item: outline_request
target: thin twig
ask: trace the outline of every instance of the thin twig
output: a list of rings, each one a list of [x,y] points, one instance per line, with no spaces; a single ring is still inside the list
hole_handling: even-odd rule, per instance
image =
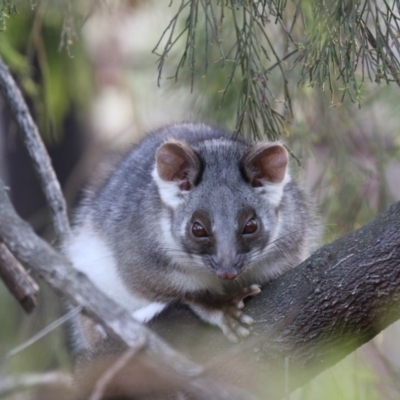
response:
[[[290,57],[295,54],[299,51],[298,48],[295,49],[289,52],[283,57],[275,63],[270,67],[268,68],[266,72],[268,73],[272,71],[275,67],[279,66],[282,61],[284,61]]]
[[[89,400],[101,400],[108,386],[112,380],[136,355],[145,345],[145,341],[137,341],[135,346],[131,347],[122,354],[104,373],[97,381],[95,385],[92,393]]]
[[[60,242],[67,239],[70,234],[70,230],[66,210],[66,206],[59,183],[52,167],[51,162],[37,128],[30,114],[27,106],[19,89],[10,73],[8,68],[0,56],[0,89],[13,115],[22,134],[27,149],[32,159],[36,171],[40,179],[41,185],[51,212],[53,225],[57,240]]]
[[[31,313],[36,306],[37,302],[37,295],[39,291],[39,287],[32,277],[28,274],[24,268],[3,243],[0,242],[0,277],[10,292],[18,301],[26,312]]]

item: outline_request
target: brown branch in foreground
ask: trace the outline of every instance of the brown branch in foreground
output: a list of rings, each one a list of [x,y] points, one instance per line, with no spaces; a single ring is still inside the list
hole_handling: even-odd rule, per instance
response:
[[[82,306],[83,310],[98,323],[102,324],[111,337],[119,340],[127,346],[135,347],[139,343],[144,341],[145,345],[141,353],[147,365],[151,367],[153,373],[168,377],[169,381],[185,385],[194,392],[199,393],[204,399],[227,400],[254,398],[236,389],[215,383],[212,379],[202,375],[203,368],[187,359],[177,352],[147,328],[135,321],[127,311],[107,297],[94,286],[85,275],[75,270],[67,259],[58,253],[43,240],[36,235],[30,226],[17,215],[6,193],[4,185],[0,180],[0,237],[17,258],[44,278],[51,287],[69,300],[73,304]]]
[[[68,373],[57,371],[53,371],[40,374],[26,374],[18,376],[6,377],[2,377],[0,380],[0,398],[6,397],[14,393],[42,387],[48,387],[55,388],[60,394],[60,391],[67,392],[72,392],[73,384],[72,376]]]
[[[26,271],[20,263],[15,258],[4,244],[0,242],[0,277],[12,295],[14,296],[24,309],[28,313],[32,312],[37,303],[37,295],[39,291],[39,287],[30,275]]]
[[[0,56],[0,89],[22,134],[27,149],[33,162],[49,207],[51,211],[53,225],[57,240],[60,242],[68,237],[70,233],[69,224],[66,211],[66,204],[58,181],[52,167],[51,162],[39,133],[37,127],[30,114],[27,106],[19,89],[10,73],[8,68]]]
[[[121,370],[130,362],[132,362],[132,360],[143,347],[146,343],[138,341],[136,346],[128,348],[116,361],[114,364],[109,367],[101,377],[97,380],[92,393],[89,400],[101,400],[105,392],[107,387],[110,383]]]

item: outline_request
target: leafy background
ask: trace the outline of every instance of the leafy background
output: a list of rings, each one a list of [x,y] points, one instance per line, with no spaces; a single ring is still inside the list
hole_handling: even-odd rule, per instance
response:
[[[22,87],[49,151],[71,210],[79,197],[79,191],[93,168],[108,149],[119,151],[149,131],[167,123],[185,120],[200,120],[224,126],[246,137],[282,137],[292,153],[292,167],[296,176],[312,194],[325,228],[324,241],[330,241],[365,224],[400,197],[400,141],[397,134],[400,115],[396,71],[400,70],[398,63],[398,1],[268,1],[260,2],[232,1],[104,1],[9,1],[0,1],[0,53]],[[292,395],[292,399],[397,399],[400,395],[400,347],[397,342],[399,327],[395,324],[352,355]],[[0,283],[0,379],[8,375],[70,367],[65,330],[61,326],[17,354],[10,356],[9,352],[57,319],[64,311],[57,297],[40,280],[41,290],[38,308],[28,317]],[[8,182],[15,206],[37,231],[51,241],[46,209],[35,178],[5,104],[0,104],[0,176]],[[10,395],[14,399],[45,398],[42,391],[31,391]],[[368,32],[376,39],[375,48]],[[385,30],[384,18],[391,27]],[[259,15],[258,24],[251,20]]]

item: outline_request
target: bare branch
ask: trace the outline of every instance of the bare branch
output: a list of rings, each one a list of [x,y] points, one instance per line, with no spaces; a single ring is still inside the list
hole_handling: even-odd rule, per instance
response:
[[[37,295],[40,288],[19,262],[15,258],[4,244],[0,242],[0,277],[3,281],[10,292],[14,296],[24,309],[26,312],[30,313],[36,307],[37,301]]]
[[[138,341],[135,346],[128,349],[121,355],[111,367],[107,369],[105,373],[98,379],[96,383],[93,391],[89,399],[90,400],[101,400],[104,394],[107,387],[116,374],[128,364],[145,345],[145,342],[141,341]]]
[[[27,149],[32,159],[36,171],[39,177],[43,191],[45,195],[52,214],[52,220],[57,240],[60,241],[65,240],[70,234],[70,230],[66,210],[66,206],[59,183],[52,167],[51,162],[37,128],[31,116],[21,93],[8,69],[0,56],[0,89],[3,95],[22,134]]]

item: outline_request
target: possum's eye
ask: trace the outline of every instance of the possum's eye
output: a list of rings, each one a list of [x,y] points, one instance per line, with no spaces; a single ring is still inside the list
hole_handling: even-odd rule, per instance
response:
[[[208,235],[206,229],[198,222],[194,222],[194,223],[192,226],[192,232],[194,236],[199,237],[208,237]]]
[[[251,220],[248,220],[243,230],[243,233],[241,234],[251,234],[257,231],[258,225],[257,221],[253,218],[249,219]]]

